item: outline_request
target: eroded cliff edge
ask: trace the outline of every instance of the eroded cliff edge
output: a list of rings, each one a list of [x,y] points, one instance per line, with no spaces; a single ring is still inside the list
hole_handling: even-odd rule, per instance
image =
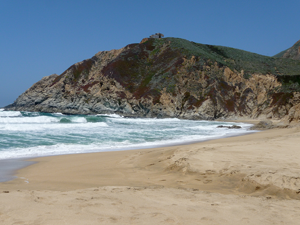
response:
[[[104,51],[98,53],[93,57],[73,65],[60,75],[51,75],[42,79],[17,98],[14,103],[6,107],[6,110],[35,111],[46,112],[59,112],[69,114],[85,114],[114,113],[126,116],[147,117],[173,117],[191,119],[206,119],[211,120],[219,118],[258,118],[283,119],[289,122],[300,121],[300,61],[292,59],[271,57],[264,56],[232,48],[200,44],[177,38],[151,39],[144,39],[140,44],[132,44],[118,50]]]

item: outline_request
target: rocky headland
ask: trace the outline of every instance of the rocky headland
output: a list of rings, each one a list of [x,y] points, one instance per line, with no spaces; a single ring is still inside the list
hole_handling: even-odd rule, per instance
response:
[[[54,74],[43,78],[17,98],[15,102],[4,109],[9,110],[52,112],[59,112],[67,114],[89,114],[112,113],[130,117],[173,117],[189,119],[204,119],[208,120],[238,118],[278,119],[291,123],[300,121],[300,75],[299,42],[289,49],[273,57],[269,57],[227,47],[200,44],[177,38],[146,38],[137,44],[131,44],[118,50],[104,51],[99,52],[91,58],[73,65],[60,75]]]

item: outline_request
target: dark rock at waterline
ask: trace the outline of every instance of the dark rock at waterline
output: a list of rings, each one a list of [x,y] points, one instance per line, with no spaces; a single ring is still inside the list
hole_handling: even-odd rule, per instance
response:
[[[216,127],[218,128],[222,128],[235,129],[240,129],[243,127],[235,125],[229,126],[220,125]]]

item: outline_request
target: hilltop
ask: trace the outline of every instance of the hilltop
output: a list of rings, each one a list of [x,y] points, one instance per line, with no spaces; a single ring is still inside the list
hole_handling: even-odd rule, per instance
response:
[[[101,51],[91,58],[73,65],[60,75],[55,74],[44,78],[35,84],[19,97],[13,104],[6,107],[6,109],[14,110],[50,112],[60,112],[70,114],[84,114],[115,113],[126,116],[143,117],[172,117],[194,119],[243,118],[257,118],[284,119],[290,122],[299,120],[298,110],[300,106],[299,84],[300,80],[300,60],[280,57],[269,57],[233,48],[201,44],[178,38],[145,38],[141,43],[131,44],[119,50]]]

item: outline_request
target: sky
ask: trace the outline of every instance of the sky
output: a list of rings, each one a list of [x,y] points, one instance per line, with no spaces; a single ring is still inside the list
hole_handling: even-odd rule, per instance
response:
[[[128,44],[140,42],[143,38],[158,32],[162,33],[167,37],[178,37],[199,43],[232,47],[264,55],[271,56],[289,48],[300,39],[300,30],[298,26],[300,4],[300,0],[253,0],[249,1],[233,0],[212,0],[208,1],[196,0],[154,0],[150,1],[136,0],[116,0],[112,1],[100,0],[0,0],[0,107],[13,103],[17,97],[42,78],[55,73],[59,75],[74,63],[90,58],[100,51],[122,48]]]

